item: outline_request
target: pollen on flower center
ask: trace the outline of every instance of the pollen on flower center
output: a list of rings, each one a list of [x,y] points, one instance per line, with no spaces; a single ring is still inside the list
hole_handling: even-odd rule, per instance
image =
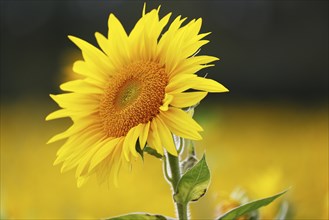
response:
[[[117,108],[120,109],[125,107],[130,104],[135,100],[137,99],[141,91],[141,87],[140,82],[136,79],[130,79],[132,80],[127,80],[124,84],[120,89],[120,91],[118,91],[117,96],[114,103]]]
[[[100,115],[103,125],[105,131],[109,137],[118,137],[125,136],[131,128],[141,123],[146,123],[149,121],[159,113],[159,108],[162,104],[165,94],[165,88],[168,83],[168,78],[164,68],[155,62],[145,61],[139,61],[128,65],[116,73],[110,80],[100,105]]]

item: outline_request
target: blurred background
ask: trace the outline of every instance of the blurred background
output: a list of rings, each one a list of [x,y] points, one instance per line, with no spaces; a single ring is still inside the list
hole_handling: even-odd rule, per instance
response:
[[[328,1],[292,1],[162,1],[146,2],[148,11],[161,5],[161,16],[173,11],[172,19],[180,14],[190,19],[203,17],[202,32],[213,32],[208,38],[211,42],[202,48],[200,54],[214,55],[222,59],[213,67],[201,72],[202,76],[208,72],[208,77],[216,79],[230,89],[230,93],[209,95],[196,110],[195,116],[204,129],[203,140],[196,143],[200,156],[205,150],[212,175],[212,181],[208,193],[196,204],[191,204],[191,214],[194,219],[210,219],[218,215],[222,203],[230,200],[230,193],[239,187],[244,190],[250,199],[266,197],[291,187],[283,199],[263,209],[261,215],[263,219],[274,219],[283,200],[289,203],[289,219],[328,219]],[[1,218],[6,219],[82,219],[99,218],[137,211],[175,215],[170,188],[162,175],[162,161],[149,157],[135,165],[132,172],[123,172],[119,189],[105,185],[99,186],[96,180],[92,178],[81,190],[76,187],[74,171],[60,175],[60,166],[52,166],[56,152],[63,143],[45,144],[50,137],[66,129],[71,123],[69,119],[44,122],[45,116],[59,107],[49,98],[49,93],[59,93],[59,84],[74,77],[71,68],[74,61],[81,58],[80,51],[68,40],[67,35],[78,36],[96,45],[93,33],[97,31],[107,35],[107,20],[110,13],[115,13],[129,33],[141,15],[143,1],[8,1],[0,0],[1,98]]]

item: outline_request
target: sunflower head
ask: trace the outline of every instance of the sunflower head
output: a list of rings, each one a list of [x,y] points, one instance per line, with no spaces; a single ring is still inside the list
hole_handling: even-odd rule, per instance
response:
[[[109,31],[107,37],[99,33],[95,34],[100,50],[83,40],[72,36],[68,36],[82,51],[83,59],[75,62],[72,70],[84,78],[67,82],[59,86],[65,93],[51,96],[59,105],[61,109],[49,114],[46,120],[68,117],[72,118],[73,124],[67,130],[51,138],[49,143],[62,139],[67,139],[58,152],[55,164],[63,163],[62,172],[75,168],[79,187],[92,175],[96,174],[102,181],[110,177],[117,185],[117,178],[121,165],[130,164],[132,159],[139,156],[136,150],[136,143],[143,150],[146,144],[163,156],[165,150],[173,155],[178,156],[172,134],[192,140],[201,140],[199,132],[203,130],[184,109],[197,104],[210,92],[224,92],[228,91],[225,87],[213,80],[195,75],[199,70],[212,66],[211,62],[218,60],[216,57],[196,54],[202,46],[209,41],[202,39],[210,33],[199,33],[202,19],[193,20],[183,25],[186,18],[176,17],[169,26],[167,31],[163,33],[164,27],[168,25],[171,13],[159,19],[159,8],[146,13],[144,4],[142,16],[128,36],[119,20],[111,13],[108,22]]]

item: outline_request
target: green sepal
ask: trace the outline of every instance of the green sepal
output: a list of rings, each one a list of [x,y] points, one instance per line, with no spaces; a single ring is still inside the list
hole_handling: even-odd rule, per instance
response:
[[[144,152],[141,148],[139,141],[136,142],[136,147],[135,148],[138,154],[141,156],[142,160],[144,160]]]
[[[157,151],[156,150],[152,148],[147,145],[146,144],[142,150],[139,142],[139,141],[136,142],[136,146],[135,148],[137,152],[141,157],[144,161],[144,152],[145,152],[151,155],[161,159],[163,156],[161,154],[157,153]]]
[[[208,188],[210,181],[210,172],[206,162],[205,155],[203,155],[202,159],[185,173],[181,178],[178,183],[177,190],[175,194],[174,195],[174,200],[178,203],[185,205],[191,201],[196,201],[200,199],[206,192]]]
[[[156,151],[156,150],[146,145],[143,151],[147,153],[160,159],[164,156],[160,154]]]
[[[105,220],[168,220],[173,218],[168,218],[161,215],[156,215],[145,213],[133,213],[129,214],[115,217],[108,218]]]
[[[269,204],[282,195],[288,191],[284,191],[280,193],[273,196],[257,200],[249,202],[245,204],[239,206],[227,212],[221,216],[215,219],[220,220],[232,220],[236,219],[241,216],[249,213]]]

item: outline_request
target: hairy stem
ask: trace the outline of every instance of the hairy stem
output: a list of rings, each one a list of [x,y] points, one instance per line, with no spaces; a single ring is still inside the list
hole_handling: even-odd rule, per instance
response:
[[[171,177],[170,180],[173,190],[174,195],[177,191],[177,189],[178,183],[181,177],[181,172],[179,160],[179,156],[174,156],[168,153],[167,152],[167,157],[170,168]],[[187,209],[188,211],[188,205],[184,205],[176,202],[175,201],[178,214],[179,220],[187,220],[188,218],[188,214]]]

